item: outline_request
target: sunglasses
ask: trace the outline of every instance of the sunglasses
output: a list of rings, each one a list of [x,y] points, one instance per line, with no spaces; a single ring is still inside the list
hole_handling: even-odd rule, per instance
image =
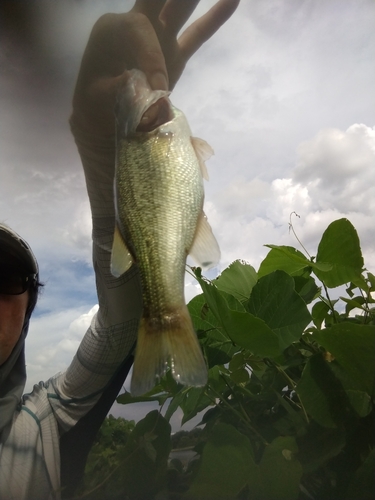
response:
[[[19,295],[23,293],[29,289],[32,284],[35,284],[37,278],[36,274],[21,274],[17,271],[13,271],[13,272],[1,269],[0,272],[0,294],[11,295]]]

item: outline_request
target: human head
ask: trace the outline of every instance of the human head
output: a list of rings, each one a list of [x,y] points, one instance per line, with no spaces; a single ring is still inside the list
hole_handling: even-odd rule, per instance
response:
[[[36,304],[38,296],[38,291],[41,285],[38,280],[39,274],[39,269],[37,261],[28,243],[7,225],[0,223],[0,265],[16,268],[21,272],[33,276],[30,280],[28,288],[29,296],[28,306],[27,310],[28,316],[30,316]]]
[[[1,317],[4,321],[0,329],[0,349],[2,346],[2,360],[0,366],[0,433],[3,437],[5,432],[9,432],[9,425],[21,399],[26,381],[25,346],[25,340],[28,330],[30,317],[37,301],[39,284],[38,277],[38,264],[28,244],[15,232],[4,224],[0,223],[0,263],[3,269],[3,277],[9,278],[9,271],[15,268],[21,271],[20,278],[31,275],[35,278],[31,281],[27,282],[28,286],[24,293],[17,295],[8,295],[3,293],[0,298]],[[8,323],[9,309],[17,310],[17,300],[19,307],[19,318],[16,330],[22,331],[12,331],[12,325]],[[8,281],[5,291],[11,282]],[[8,338],[7,332],[11,334]]]
[[[7,359],[20,338],[22,331],[26,334],[27,330],[26,325],[36,304],[38,296],[38,291],[40,284],[38,280],[38,265],[34,255],[29,246],[21,237],[10,228],[4,224],[0,224],[0,281],[0,327],[0,364],[3,364]]]

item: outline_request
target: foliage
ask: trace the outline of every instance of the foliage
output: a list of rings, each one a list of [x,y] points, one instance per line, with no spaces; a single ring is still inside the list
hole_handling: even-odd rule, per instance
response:
[[[157,492],[165,487],[168,458],[171,449],[170,436],[170,426],[164,418],[160,416],[159,411],[152,411],[142,420],[136,424],[121,419],[121,430],[115,423],[116,419],[109,419],[104,422],[105,429],[104,436],[100,433],[99,442],[95,444],[89,456],[85,472],[84,484],[78,494],[78,498],[88,498],[93,500],[114,499],[138,499],[153,498]],[[117,430],[121,434],[120,443],[116,444],[113,438],[109,437],[109,447],[104,446],[108,438],[107,429],[109,434],[115,435]],[[115,453],[111,453],[115,447]],[[131,432],[127,431],[133,428]]]
[[[375,347],[375,276],[365,270],[357,232],[348,220],[342,218],[332,223],[323,234],[316,257],[307,256],[292,247],[269,245],[270,250],[257,272],[247,263],[235,260],[217,279],[210,281],[203,277],[199,268],[193,270],[203,292],[192,300],[188,305],[209,369],[209,380],[204,388],[192,388],[179,386],[168,373],[156,388],[139,400],[156,400],[166,407],[165,417],[154,411],[139,423],[116,454],[108,458],[108,480],[100,490],[100,498],[200,499],[279,500],[327,499],[332,500],[371,499],[374,494],[374,413]],[[186,470],[175,460],[166,468],[170,442],[169,419],[179,406],[183,412],[183,424],[203,411],[201,440],[196,447],[197,457]],[[332,301],[328,290],[340,286],[344,296]],[[118,398],[119,403],[128,404],[135,400],[127,393]],[[144,482],[152,485],[145,491]]]
[[[182,430],[176,433],[171,435],[172,450],[180,450],[186,448],[190,448],[196,446],[202,439],[202,430],[199,426],[189,431]]]

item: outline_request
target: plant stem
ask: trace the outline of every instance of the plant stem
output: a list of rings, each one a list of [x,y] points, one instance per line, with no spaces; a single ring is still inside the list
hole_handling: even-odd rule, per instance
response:
[[[292,387],[292,388],[295,392],[299,401],[300,405],[305,417],[306,422],[309,423],[309,419],[307,413],[301,400],[296,390],[296,384],[280,366],[273,362],[271,362],[276,368],[279,372],[279,373],[283,375]]]
[[[305,252],[310,259],[311,261],[311,256],[298,237],[294,229],[293,225],[291,221],[291,218],[293,214],[300,218],[300,217],[294,210],[292,213],[291,211],[290,217],[289,228],[293,233],[298,242]]]
[[[239,412],[229,404],[227,400],[220,395],[217,391],[210,386],[209,387],[210,389],[222,403],[236,415],[250,430],[261,440],[263,444],[267,445],[269,444],[259,432],[250,424],[250,420],[247,414],[246,413],[246,418]]]
[[[333,305],[329,295],[328,290],[324,282],[322,280],[322,284],[324,288],[326,294],[326,298],[322,296],[318,297],[321,298],[328,305],[332,313],[332,315],[334,323],[338,323],[337,322],[335,315],[335,311],[336,312]]]

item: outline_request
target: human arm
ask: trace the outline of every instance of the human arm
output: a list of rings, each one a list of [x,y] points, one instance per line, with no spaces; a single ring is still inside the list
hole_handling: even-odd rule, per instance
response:
[[[141,310],[139,280],[135,269],[116,280],[112,277],[109,270],[109,264],[114,226],[113,182],[115,158],[115,127],[113,111],[118,88],[126,82],[129,68],[136,67],[144,71],[153,87],[163,89],[174,86],[190,56],[221,26],[237,7],[238,0],[221,0],[206,14],[194,23],[177,39],[177,34],[198,2],[194,0],[187,2],[176,0],[138,0],[129,13],[120,15],[110,14],[104,16],[95,24],[83,57],[73,100],[73,113],[71,119],[71,126],[83,163],[93,219],[93,254],[99,301],[99,311],[91,326],[91,335],[86,336],[71,367],[65,377],[62,393],[81,397],[93,388],[93,379],[89,372],[99,366],[102,375],[97,380],[96,387],[102,388],[107,376],[132,348],[136,337],[137,323]],[[94,357],[91,346],[93,337],[99,347]],[[80,387],[76,382],[76,371],[80,377]]]

